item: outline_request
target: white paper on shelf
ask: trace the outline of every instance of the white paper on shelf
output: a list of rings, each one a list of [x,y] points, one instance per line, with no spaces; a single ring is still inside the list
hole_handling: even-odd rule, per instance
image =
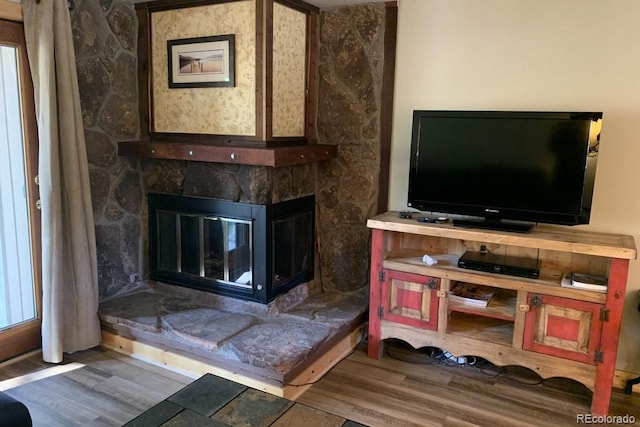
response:
[[[425,254],[422,259],[422,262],[429,266],[437,264],[438,262],[437,260],[433,258],[426,254]]]

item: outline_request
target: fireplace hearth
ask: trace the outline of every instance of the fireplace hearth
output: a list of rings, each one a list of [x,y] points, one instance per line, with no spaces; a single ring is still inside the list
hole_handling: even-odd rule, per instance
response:
[[[314,215],[315,197],[309,196],[273,204],[261,205],[206,198],[150,193],[148,197],[149,207],[150,279],[162,282],[257,302],[266,303],[297,285],[313,280],[315,251]]]

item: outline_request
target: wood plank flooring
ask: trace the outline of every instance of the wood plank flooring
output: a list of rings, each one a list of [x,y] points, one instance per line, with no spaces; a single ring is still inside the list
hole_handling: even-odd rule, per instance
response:
[[[486,364],[481,369],[470,367],[443,366],[429,358],[424,351],[415,351],[401,344],[386,345],[389,350],[379,362],[366,357],[366,347],[362,345],[301,396],[297,401],[311,407],[370,426],[555,426],[576,426],[576,414],[588,413],[591,395],[586,388],[569,380],[548,380],[539,385],[537,376],[522,368],[510,367],[501,371]],[[110,351],[98,348],[66,356],[65,363],[84,364],[71,366],[69,371],[10,388],[6,392],[29,406],[35,426],[120,426],[192,382],[195,379]],[[2,381],[30,374],[45,376],[50,365],[39,362],[39,354],[13,364],[0,367],[0,388],[9,383]],[[632,414],[640,426],[640,395],[627,396],[615,389],[610,413],[614,415]]]
[[[566,379],[551,379],[541,382],[538,376],[525,368],[515,367],[498,368],[488,363],[475,367],[445,366],[427,356],[425,350],[417,351],[400,342],[387,345],[385,354],[380,361],[367,358],[365,345],[344,360],[299,398],[298,402],[341,416],[348,413],[351,420],[374,426],[576,426],[577,414],[587,414],[590,408],[591,392],[579,383]],[[621,415],[629,414],[635,416],[636,424],[640,426],[640,395],[627,396],[620,390],[614,390],[610,414]]]
[[[5,391],[9,395],[23,402],[29,409],[35,426],[59,426],[63,427],[80,426],[121,426],[149,408],[194,381],[194,379],[111,351],[107,351],[97,348],[65,356],[65,363],[77,363],[85,366],[62,374],[27,383]],[[57,365],[43,364],[39,354],[0,369],[0,387],[3,380],[37,372],[44,375],[47,369]]]

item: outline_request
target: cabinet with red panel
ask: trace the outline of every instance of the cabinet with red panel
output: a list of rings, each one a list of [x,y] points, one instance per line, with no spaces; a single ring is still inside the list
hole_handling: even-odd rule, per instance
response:
[[[419,328],[433,330],[437,330],[437,321],[439,300],[437,296],[437,292],[440,280],[432,277],[406,273],[392,270],[384,270],[382,274],[381,304],[379,308],[381,319]]]
[[[603,322],[606,318],[607,312],[604,305],[572,299],[555,297],[537,294],[530,294],[528,304],[530,308],[526,315],[525,324],[523,349],[595,365],[602,359],[602,352],[600,344]]]

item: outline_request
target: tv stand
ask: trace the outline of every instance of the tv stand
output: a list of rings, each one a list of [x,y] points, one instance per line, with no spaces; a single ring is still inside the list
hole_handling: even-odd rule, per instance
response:
[[[456,356],[471,355],[482,357],[499,366],[517,365],[529,368],[542,378],[565,377],[580,382],[593,391],[590,412],[596,415],[607,415],[612,390],[630,258],[637,258],[633,236],[588,232],[571,227],[538,225],[528,234],[500,232],[456,227],[448,223],[422,223],[398,217],[398,212],[388,212],[369,219],[367,225],[372,231],[368,351],[371,358],[380,358],[386,338],[401,339],[416,348],[437,346]],[[479,252],[483,246],[492,254],[539,260],[539,277],[522,277],[458,268],[458,260],[465,251]],[[570,271],[608,277],[608,290],[603,292],[561,286],[561,279]],[[492,296],[485,306],[450,296],[457,289],[482,286],[484,295]],[[425,253],[439,262],[433,265],[423,263]]]
[[[453,226],[468,228],[478,228],[490,230],[524,233],[529,233],[535,224],[529,223],[506,222],[498,219],[490,219],[487,218],[483,219],[453,219]]]

